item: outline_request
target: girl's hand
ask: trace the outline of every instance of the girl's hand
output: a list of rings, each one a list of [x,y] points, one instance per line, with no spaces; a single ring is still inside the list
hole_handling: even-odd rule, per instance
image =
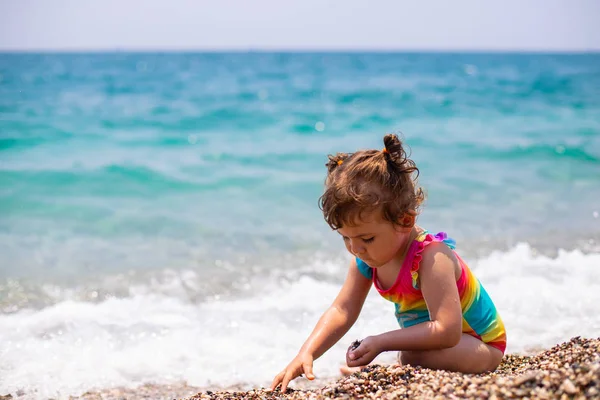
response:
[[[311,380],[316,379],[312,371],[313,363],[313,356],[303,353],[299,353],[286,368],[275,377],[271,385],[271,390],[275,390],[281,382],[281,392],[285,393],[288,385],[290,381],[303,374],[305,375],[307,379]]]
[[[359,346],[353,349],[353,345],[349,347],[346,355],[346,362],[349,367],[354,367],[363,366],[368,364],[376,358],[381,352],[378,339],[374,336],[370,336],[361,341]]]

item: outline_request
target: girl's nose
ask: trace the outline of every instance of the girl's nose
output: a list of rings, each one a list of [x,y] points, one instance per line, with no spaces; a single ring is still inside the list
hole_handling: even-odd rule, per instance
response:
[[[364,251],[364,246],[357,241],[359,240],[351,240],[350,243],[351,248],[351,252],[354,254],[362,254]]]

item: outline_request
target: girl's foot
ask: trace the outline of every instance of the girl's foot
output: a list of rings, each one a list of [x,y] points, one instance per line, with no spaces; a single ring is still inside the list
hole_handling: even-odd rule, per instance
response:
[[[348,376],[353,374],[356,372],[360,372],[362,367],[348,367],[347,365],[343,365],[341,366],[340,367],[340,373],[344,376]]]

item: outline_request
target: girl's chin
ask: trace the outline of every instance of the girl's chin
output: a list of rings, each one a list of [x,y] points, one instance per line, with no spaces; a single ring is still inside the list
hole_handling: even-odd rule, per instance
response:
[[[368,266],[372,268],[376,268],[380,266],[380,264],[373,260],[369,259],[363,259],[363,260]]]

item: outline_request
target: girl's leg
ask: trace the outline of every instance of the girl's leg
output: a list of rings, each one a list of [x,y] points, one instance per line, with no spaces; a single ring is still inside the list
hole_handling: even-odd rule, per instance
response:
[[[403,351],[399,353],[399,362],[404,365],[407,364],[433,369],[437,369],[467,373],[481,373],[495,370],[502,360],[503,354],[500,350],[486,344],[480,340],[470,335],[463,333],[459,344],[451,348],[438,350],[418,351]]]

